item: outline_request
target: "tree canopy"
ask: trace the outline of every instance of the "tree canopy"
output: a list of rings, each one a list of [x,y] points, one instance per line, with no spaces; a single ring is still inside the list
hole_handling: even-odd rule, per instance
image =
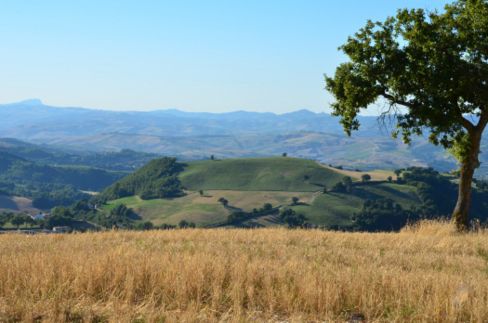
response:
[[[454,215],[459,226],[467,226],[467,216],[470,205],[471,184],[474,171],[479,165],[479,143],[488,119],[488,0],[460,0],[446,6],[443,12],[428,12],[422,9],[399,10],[395,16],[387,18],[384,22],[369,22],[340,48],[351,60],[337,67],[334,77],[326,77],[326,87],[334,96],[336,100],[332,105],[334,114],[341,117],[341,122],[348,135],[359,128],[358,113],[374,104],[386,105],[384,115],[394,115],[396,121],[393,136],[401,135],[404,141],[409,143],[412,135],[420,135],[427,132],[432,143],[451,149],[461,164],[460,194]]]

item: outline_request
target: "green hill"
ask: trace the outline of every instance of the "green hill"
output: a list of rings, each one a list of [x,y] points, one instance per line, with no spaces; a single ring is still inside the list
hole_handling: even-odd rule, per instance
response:
[[[325,186],[331,187],[342,179],[343,175],[326,168],[311,160],[283,157],[276,157],[272,158],[251,158],[199,161],[189,163],[180,176],[181,181],[184,187],[190,190],[231,190],[254,191],[277,191],[310,192],[319,190]]]
[[[169,224],[176,225],[183,220],[193,222],[199,226],[225,225],[229,215],[238,212],[250,213],[261,208],[267,203],[271,204],[275,210],[289,208],[306,216],[307,220],[310,224],[332,227],[347,227],[351,225],[351,218],[353,214],[360,212],[366,200],[391,199],[403,207],[408,208],[420,202],[415,187],[383,182],[388,174],[383,172],[376,172],[372,177],[379,180],[366,184],[356,183],[353,192],[334,192],[330,190],[346,176],[351,176],[355,182],[365,173],[340,170],[325,166],[310,160],[282,157],[272,158],[252,158],[196,161],[183,164],[172,158],[164,158],[153,160],[142,168],[114,184],[104,191],[101,196],[109,202],[101,210],[109,214],[113,207],[119,204],[124,204],[138,214],[140,221],[150,221],[155,225]],[[253,217],[240,224],[251,226],[265,226],[282,225],[276,213]],[[228,201],[228,206],[221,203],[222,199]],[[172,193],[158,195],[161,191]],[[298,203],[293,203],[293,198],[298,198]],[[184,195],[180,194],[184,188]]]
[[[68,205],[86,196],[80,191],[98,191],[118,180],[124,174],[120,172],[114,172],[88,167],[64,166],[66,167],[48,165],[34,162],[18,157],[8,153],[2,152],[0,155],[0,193],[13,196],[13,195],[31,198],[35,207],[43,209],[51,208],[56,205]]]
[[[137,195],[145,199],[149,199],[182,196],[182,188],[179,180],[177,176],[183,169],[183,164],[176,162],[175,158],[166,157],[153,160],[135,172],[123,178],[103,191],[101,197],[108,199],[114,199]]]
[[[150,221],[155,225],[176,225],[183,220],[194,223],[198,226],[270,226],[284,225],[283,210],[288,209],[304,216],[309,224],[331,228],[354,229],[360,225],[369,230],[375,230],[377,225],[382,229],[397,229],[407,221],[422,218],[432,218],[447,215],[452,210],[457,190],[451,179],[431,169],[414,167],[402,170],[398,179],[388,172],[380,171],[370,172],[370,181],[359,181],[364,172],[336,169],[308,160],[284,157],[196,161],[183,164],[171,158],[157,159],[113,185],[102,194],[108,201],[100,210],[109,216],[118,216],[111,211],[116,205],[123,204],[132,209],[139,217],[136,222]],[[473,195],[473,215],[483,218],[480,210],[487,210],[487,192],[480,191]],[[395,226],[390,226],[389,219],[394,219]],[[269,207],[265,213],[265,203]]]

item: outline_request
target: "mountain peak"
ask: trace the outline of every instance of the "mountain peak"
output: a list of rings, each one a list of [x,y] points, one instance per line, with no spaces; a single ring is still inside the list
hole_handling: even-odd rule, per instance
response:
[[[39,99],[35,98],[33,99],[29,99],[25,100],[15,103],[16,104],[23,105],[34,106],[43,105],[43,102]]]

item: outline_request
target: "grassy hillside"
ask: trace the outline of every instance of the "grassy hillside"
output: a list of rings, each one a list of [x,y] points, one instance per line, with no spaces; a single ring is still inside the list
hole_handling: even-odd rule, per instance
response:
[[[24,197],[12,196],[0,194],[0,212],[4,211],[13,212],[25,212],[36,213],[40,210],[32,206],[32,200]]]
[[[229,215],[235,212],[243,212],[250,213],[268,203],[278,209],[290,208],[306,217],[308,223],[321,226],[346,228],[352,225],[352,216],[362,210],[364,203],[368,200],[391,199],[406,209],[420,203],[416,188],[411,185],[380,182],[393,174],[382,171],[375,171],[370,173],[375,181],[361,185],[355,185],[353,192],[332,192],[331,188],[346,176],[351,176],[355,182],[360,179],[364,172],[340,170],[308,160],[284,157],[254,158],[196,161],[184,165],[163,159],[155,160],[136,172],[116,183],[105,191],[103,195],[121,197],[110,200],[103,209],[108,213],[114,205],[123,204],[132,209],[140,216],[140,221],[150,221],[155,225],[169,224],[175,225],[184,220],[203,226],[225,225]],[[159,199],[151,199],[141,194],[148,187],[153,187],[152,182],[160,183],[158,177],[176,176],[186,190],[185,196]],[[277,214],[273,215],[262,214],[264,216],[251,217],[240,224],[250,226],[273,226],[282,224]],[[228,206],[224,207],[219,200],[223,198],[228,201]],[[293,197],[298,198],[298,203],[291,202]],[[124,194],[111,194],[116,191],[123,191]],[[327,194],[322,192],[327,187]]]
[[[110,187],[102,196],[114,196],[101,211],[108,212],[113,205],[124,204],[140,216],[136,224],[150,220],[154,225],[175,225],[184,220],[194,223],[198,226],[265,226],[290,225],[281,213],[288,209],[305,217],[301,223],[329,228],[353,230],[397,230],[410,221],[444,217],[452,212],[458,188],[452,182],[453,178],[440,174],[432,169],[414,167],[402,170],[398,177],[387,171],[370,171],[371,180],[362,182],[361,178],[366,172],[343,170],[322,165],[310,160],[282,157],[196,161],[184,164],[171,159],[157,159]],[[488,192],[477,190],[473,196],[472,216],[483,222],[487,220],[485,212],[488,201]],[[155,192],[165,192],[174,187],[179,195],[167,196],[161,199],[154,199],[155,194],[147,194],[147,188]],[[272,204],[265,212],[265,204]],[[124,194],[107,194],[113,192],[123,192]]]
[[[299,197],[301,201],[311,201],[314,197],[314,193],[306,192],[255,191],[211,190],[207,190],[203,197],[197,192],[189,191],[185,196],[178,198],[144,200],[137,196],[133,196],[110,201],[104,208],[107,211],[117,204],[123,204],[132,209],[142,218],[142,221],[150,221],[156,225],[167,224],[176,225],[182,220],[186,220],[194,223],[198,226],[209,226],[225,223],[229,214],[237,208],[244,211],[249,212],[254,208],[259,208],[265,203],[270,203],[275,206],[284,206],[290,204],[293,196]],[[224,208],[218,200],[221,196],[225,198],[229,201],[231,208]]]
[[[360,211],[366,199],[392,199],[406,208],[419,203],[415,188],[411,186],[386,183],[379,183],[358,188],[354,194],[350,194],[331,192],[324,194],[320,192],[254,191],[220,190],[205,190],[202,197],[198,192],[188,191],[184,197],[168,199],[160,199],[144,200],[137,196],[128,197],[109,201],[105,209],[110,210],[114,205],[123,204],[132,209],[145,221],[150,221],[156,225],[167,224],[176,225],[182,220],[193,222],[198,226],[206,226],[225,223],[228,215],[237,210],[250,212],[255,208],[260,208],[265,203],[270,203],[275,207],[290,208],[306,216],[309,223],[329,227],[346,227],[351,225],[351,216]],[[249,224],[269,226],[276,225],[275,221],[269,221],[269,216],[265,222],[255,219],[243,224]],[[229,208],[224,208],[218,200],[222,197],[229,201]],[[292,205],[292,197],[299,197],[298,205]]]
[[[295,206],[291,206],[291,208],[307,217],[310,223],[328,226],[347,226],[351,224],[351,215],[360,211],[364,203],[368,199],[390,199],[402,205],[402,207],[407,208],[420,202],[414,187],[406,185],[401,185],[390,183],[382,183],[378,184],[372,184],[356,188],[355,194],[349,194],[330,192],[326,194],[317,195],[310,204],[306,204]]]
[[[277,191],[310,192],[320,190],[323,185],[330,187],[341,180],[343,176],[330,169],[322,167],[314,161],[302,159],[283,157],[275,157],[273,158],[252,158],[213,160],[191,162],[180,176],[183,186],[190,190],[231,190],[254,191]]]
[[[87,196],[81,192],[81,190],[92,191],[98,191],[111,184],[122,177],[123,173],[103,170],[89,167],[61,166],[54,166],[33,162],[5,152],[0,152],[0,193],[6,195],[27,197],[33,199],[34,206],[38,208],[47,209],[57,205],[69,205],[78,200]]]
[[[44,235],[26,236],[15,234],[0,234],[0,321],[11,322],[52,322],[355,322],[488,322],[488,231],[471,234],[456,234],[448,224],[424,224],[418,228],[406,230],[400,233],[349,233],[308,230],[265,229],[261,230],[180,230],[137,232],[114,231],[71,235]]]

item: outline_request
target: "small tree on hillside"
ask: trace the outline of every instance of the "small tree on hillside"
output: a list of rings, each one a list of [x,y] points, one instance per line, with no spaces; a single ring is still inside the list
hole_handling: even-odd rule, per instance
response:
[[[292,205],[297,205],[299,202],[299,198],[297,197],[292,197]]]
[[[363,174],[361,177],[361,179],[363,183],[368,182],[371,180],[371,176],[368,174]]]
[[[194,228],[196,227],[195,223],[191,222],[189,222],[183,219],[183,220],[180,221],[178,225],[179,228]]]
[[[283,154],[282,152],[282,157],[287,157],[287,153],[285,151]]]
[[[18,230],[20,226],[25,223],[25,217],[21,215],[16,215],[12,218],[11,223],[12,225],[16,226],[16,227]]]
[[[344,176],[342,180],[342,184],[343,184],[347,193],[351,193],[353,190],[353,182],[351,177],[347,176]]]
[[[218,199],[218,203],[219,202],[225,207],[227,207],[229,202],[228,201],[228,200],[223,197],[222,197]]]
[[[395,176],[396,174],[397,179],[399,178],[403,170],[401,169],[397,169],[395,170],[394,171]]]

